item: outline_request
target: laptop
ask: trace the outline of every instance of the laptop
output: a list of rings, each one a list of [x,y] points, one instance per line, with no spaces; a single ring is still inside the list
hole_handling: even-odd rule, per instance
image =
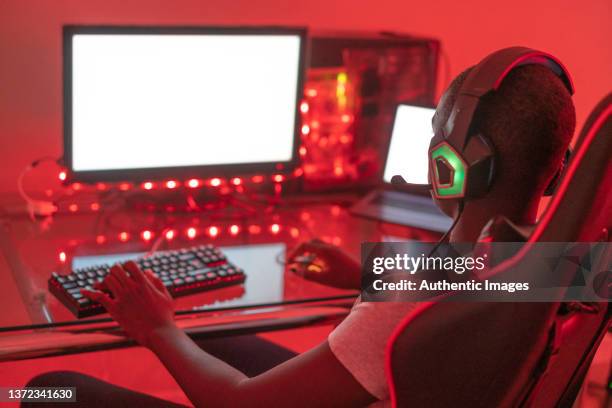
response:
[[[434,204],[429,193],[421,193],[407,189],[401,191],[391,185],[391,177],[398,175],[402,176],[405,181],[412,184],[427,184],[428,162],[427,156],[430,140],[433,135],[431,121],[435,108],[404,104],[399,104],[396,110],[390,141],[380,182],[380,186],[371,192],[352,207],[349,211],[354,215],[383,221],[395,224],[415,227],[438,232],[446,232],[452,223],[452,219],[441,212]]]

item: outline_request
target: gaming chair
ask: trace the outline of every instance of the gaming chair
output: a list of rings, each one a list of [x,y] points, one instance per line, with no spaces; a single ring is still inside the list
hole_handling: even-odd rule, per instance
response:
[[[422,304],[397,327],[388,345],[386,355],[386,370],[393,406],[406,407],[568,407],[572,405],[598,345],[610,325],[611,311],[609,303],[544,303],[429,302]],[[608,94],[587,120],[577,142],[573,156],[556,192],[538,224],[526,237],[527,241],[517,255],[493,269],[492,274],[501,273],[510,265],[520,264],[532,250],[531,244],[538,242],[586,242],[609,241],[612,224],[612,94]],[[517,238],[524,230],[514,229],[502,220],[492,220],[489,233],[492,240],[506,241],[509,229]],[[610,254],[604,252],[600,260],[609,264]]]

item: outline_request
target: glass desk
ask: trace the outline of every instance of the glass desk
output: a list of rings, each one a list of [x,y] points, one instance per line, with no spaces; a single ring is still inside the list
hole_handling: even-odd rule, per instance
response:
[[[5,262],[0,264],[3,282],[10,282],[2,287],[5,314],[0,316],[0,349],[15,351],[0,353],[0,360],[104,348],[104,344],[128,344],[107,314],[77,320],[46,288],[51,272],[66,273],[75,268],[96,264],[122,261],[147,253],[155,239],[147,242],[141,238],[141,231],[151,230],[157,237],[169,228],[175,231],[173,240],[161,239],[159,250],[185,247],[210,243],[221,248],[231,262],[245,270],[246,282],[242,285],[176,298],[177,321],[189,332],[198,333],[269,330],[343,319],[358,292],[340,289],[310,281],[289,271],[285,264],[285,256],[302,241],[319,238],[341,247],[358,259],[361,241],[400,239],[435,240],[437,235],[429,232],[384,224],[351,216],[343,206],[331,204],[292,204],[281,207],[268,208],[246,215],[228,209],[217,216],[213,213],[152,213],[144,211],[117,210],[58,215],[49,223],[35,223],[24,216],[3,217],[0,227],[0,248]],[[84,335],[93,333],[99,336],[92,344]],[[186,234],[187,228],[195,228],[197,235],[191,238]],[[217,234],[211,233],[211,226],[216,227]],[[22,345],[32,341],[31,349]]]

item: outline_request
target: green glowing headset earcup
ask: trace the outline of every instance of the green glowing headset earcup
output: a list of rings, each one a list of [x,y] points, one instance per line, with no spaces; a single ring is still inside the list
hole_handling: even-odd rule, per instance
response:
[[[430,171],[432,178],[432,191],[435,198],[440,199],[467,199],[479,197],[488,191],[493,180],[494,160],[493,150],[485,137],[478,134],[471,137],[462,155],[449,143],[445,140],[435,144],[429,149]]]
[[[436,198],[463,198],[465,195],[466,187],[467,165],[463,159],[449,143],[445,142],[441,142],[433,147],[430,151],[430,159],[431,173],[433,178],[432,183],[432,189],[433,193]]]

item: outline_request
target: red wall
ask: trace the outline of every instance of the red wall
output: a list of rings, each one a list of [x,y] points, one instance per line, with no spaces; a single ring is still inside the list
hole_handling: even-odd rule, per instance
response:
[[[612,2],[608,0],[559,0],[553,1],[519,0],[500,2],[485,0],[462,1],[450,0],[424,0],[420,2],[405,0],[350,1],[312,0],[295,2],[274,0],[0,0],[0,150],[1,154],[0,192],[14,191],[17,174],[30,161],[44,155],[60,156],[62,150],[61,57],[61,24],[264,24],[303,25],[318,29],[396,30],[440,38],[449,56],[453,76],[494,49],[512,45],[524,45],[542,49],[557,55],[572,72],[577,90],[575,97],[579,127],[594,104],[608,91],[612,90],[612,51],[609,44],[612,34]],[[27,180],[29,186],[52,187],[53,178],[42,182],[37,174]]]

